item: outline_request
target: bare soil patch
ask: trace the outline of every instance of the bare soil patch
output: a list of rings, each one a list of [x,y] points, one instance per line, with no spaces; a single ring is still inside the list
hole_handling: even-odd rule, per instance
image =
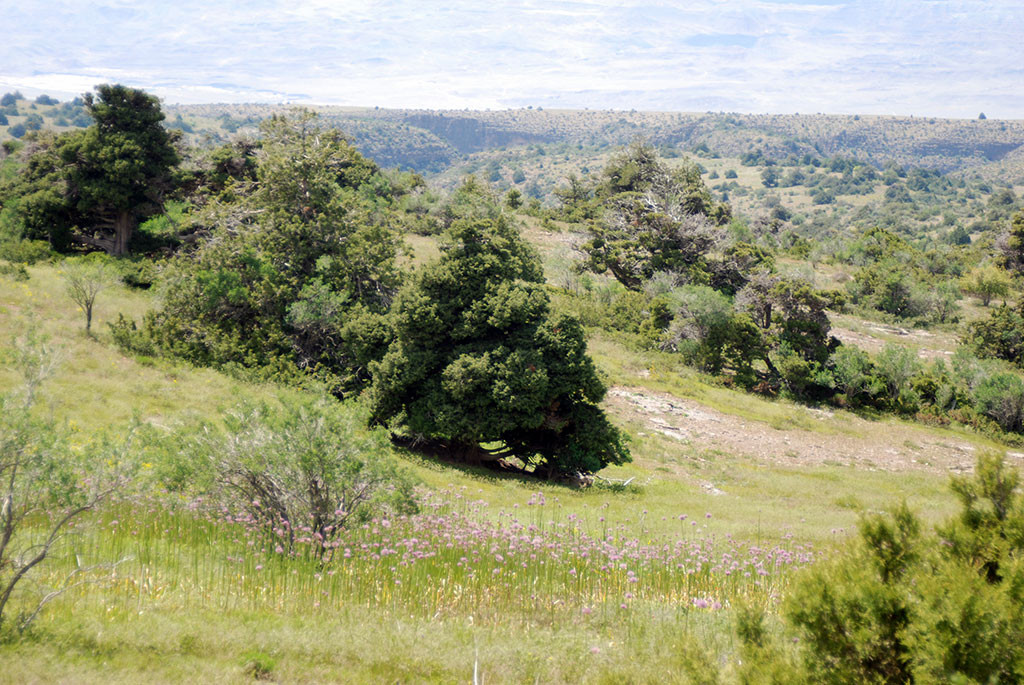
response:
[[[948,339],[922,329],[906,328],[861,320],[862,331],[856,331],[841,327],[833,327],[830,334],[845,344],[853,345],[871,353],[877,353],[887,342],[894,341],[906,346],[916,348],[919,357],[926,360],[939,359],[947,359],[952,356]]]
[[[846,412],[837,415],[830,411],[794,406],[792,411],[804,411],[815,420],[824,423],[821,431],[797,428],[778,428],[768,423],[731,415],[702,405],[695,401],[634,387],[615,386],[610,390],[606,401],[620,414],[643,425],[649,430],[697,450],[720,450],[768,464],[790,467],[798,466],[839,465],[889,472],[922,471],[953,473],[970,471],[975,461],[976,447],[965,439],[952,434],[944,436],[924,428],[892,421],[871,421]],[[1024,454],[1010,452],[1011,461],[1024,462]]]

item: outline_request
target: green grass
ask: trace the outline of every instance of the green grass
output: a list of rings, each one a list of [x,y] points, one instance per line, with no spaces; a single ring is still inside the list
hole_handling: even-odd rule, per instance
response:
[[[244,527],[196,516],[182,507],[152,502],[120,505],[106,512],[74,538],[65,555],[44,568],[55,581],[74,567],[101,558],[125,560],[114,569],[94,573],[94,583],[75,589],[50,606],[28,635],[0,646],[0,654],[16,655],[19,667],[0,674],[0,682],[19,682],[27,676],[88,682],[105,679],[243,679],[254,664],[273,671],[266,675],[291,681],[349,678],[448,682],[466,679],[475,659],[490,682],[604,682],[625,676],[634,681],[672,672],[683,681],[688,652],[730,655],[736,646],[729,630],[730,606],[738,600],[772,606],[784,590],[790,573],[769,567],[767,575],[748,577],[699,570],[690,576],[664,564],[627,555],[621,567],[600,570],[604,560],[571,555],[570,548],[594,550],[593,537],[626,543],[620,549],[631,550],[627,529],[595,517],[572,518],[556,503],[529,503],[503,514],[506,534],[479,515],[483,506],[457,491],[436,498],[435,515],[468,523],[473,532],[446,550],[442,537],[463,527],[430,524],[411,532],[437,555],[404,565],[400,554],[384,555],[381,547],[410,539],[402,521],[374,525],[347,535],[342,542],[357,552],[321,567],[310,558],[253,553]],[[694,533],[677,521],[688,544],[708,545],[715,523],[702,523]],[[526,532],[565,545],[523,544],[518,537]],[[695,597],[721,603],[723,607],[694,606]],[[516,530],[512,515],[521,515],[523,527]],[[503,538],[503,559],[493,551]],[[360,542],[369,545],[371,552],[358,552]],[[722,539],[720,550],[733,549]]]
[[[244,396],[256,399],[273,396],[280,388],[243,383],[211,370],[160,360],[138,359],[125,356],[111,344],[106,324],[117,319],[119,313],[138,319],[154,304],[154,294],[117,285],[100,292],[96,303],[93,322],[94,338],[86,337],[84,316],[66,294],[56,266],[40,264],[29,268],[30,280],[23,283],[0,277],[0,349],[7,347],[13,337],[29,325],[36,325],[58,349],[61,360],[60,371],[45,388],[55,416],[85,431],[94,431],[127,425],[136,413],[143,421],[165,426],[188,414],[209,414],[231,405]],[[16,382],[15,372],[5,365],[0,368],[0,389],[6,389]]]
[[[497,583],[488,577],[497,568],[490,546],[478,547],[481,563],[471,578],[450,554],[417,568],[394,567],[366,559],[339,565],[331,577],[309,561],[253,551],[239,526],[209,523],[157,497],[148,505],[103,511],[92,533],[88,528],[35,577],[43,585],[82,563],[128,559],[115,570],[53,602],[41,615],[30,634],[0,645],[0,682],[251,681],[254,669],[280,681],[470,681],[475,660],[486,682],[685,682],[703,653],[729,671],[736,647],[730,626],[734,601],[754,599],[771,607],[790,581],[788,571],[773,575],[769,587],[711,574],[690,579],[654,565],[643,570],[642,587],[622,610],[626,570],[600,571],[598,566],[577,565],[575,578],[553,557],[529,560],[516,576]],[[714,538],[718,544],[810,545],[824,553],[851,534],[860,511],[878,511],[904,498],[930,522],[943,518],[955,509],[943,474],[925,470],[896,473],[835,465],[785,467],[712,448],[701,448],[655,433],[629,413],[613,413],[613,420],[630,432],[634,463],[601,472],[606,479],[634,479],[625,489],[602,483],[585,490],[444,464],[404,452],[398,455],[429,492],[448,491],[485,504],[474,515],[481,525],[498,525],[512,515],[542,528],[566,524],[593,538],[611,532],[618,542]],[[97,339],[85,337],[83,316],[68,299],[53,265],[36,265],[27,284],[0,278],[0,350],[32,319],[63,348],[64,366],[45,391],[54,414],[86,439],[96,433],[122,430],[134,416],[167,430],[189,416],[214,418],[241,398],[269,398],[287,390],[271,385],[255,385],[171,361],[128,358],[111,346],[104,324],[121,312],[139,318],[157,295],[114,286],[100,295],[94,322]],[[611,335],[592,332],[589,350],[611,383],[682,398],[752,423],[759,430],[801,430],[826,442],[860,435],[864,424],[839,411],[827,421],[802,406],[734,391],[683,367],[670,354],[634,351]],[[983,447],[991,443],[967,434],[921,427],[909,438],[904,423],[886,419],[869,424],[881,441],[891,431],[916,444],[952,437]],[[694,608],[693,599],[707,596],[723,603],[718,612]],[[13,371],[0,367],[0,391],[14,385]],[[538,491],[547,501],[541,511],[526,504]]]
[[[0,646],[0,683],[47,682],[104,683],[113,682],[253,682],[245,666],[254,650],[268,655],[275,665],[267,679],[278,682],[400,682],[433,683],[472,682],[475,662],[483,683],[553,683],[692,682],[684,668],[697,654],[713,661],[717,653],[732,648],[717,637],[726,633],[721,622],[680,624],[675,616],[658,616],[634,626],[580,620],[552,625],[478,625],[468,617],[424,619],[363,610],[340,610],[325,616],[312,616],[203,610],[107,611],[100,607],[87,607],[39,625],[32,640]]]

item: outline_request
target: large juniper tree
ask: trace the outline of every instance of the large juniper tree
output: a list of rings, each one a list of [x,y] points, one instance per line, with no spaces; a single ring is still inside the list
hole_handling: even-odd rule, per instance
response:
[[[125,255],[139,220],[162,211],[164,195],[171,189],[171,170],[179,161],[173,134],[162,126],[164,116],[156,97],[126,86],[105,84],[85,96],[85,106],[95,123],[87,129],[54,136],[41,136],[29,145],[26,170],[11,195],[16,198],[29,238],[47,238],[57,248],[65,247],[70,239],[103,249],[113,255]]]
[[[127,253],[132,235],[139,219],[162,211],[163,194],[170,189],[170,169],[179,162],[170,132],[161,125],[164,118],[158,99],[139,90],[120,85],[105,84],[97,87],[95,96],[91,93],[85,95],[85,107],[96,123],[83,135],[79,156],[82,162],[69,168],[68,185],[80,211],[90,213],[92,220],[89,226],[94,234],[90,237],[88,229],[80,237],[117,256]]]
[[[610,424],[597,404],[606,391],[586,350],[582,327],[573,317],[552,315],[538,256],[505,218],[460,218],[445,232],[441,258],[420,271],[400,293],[389,316],[394,336],[382,361],[373,365],[372,403],[375,422],[388,424],[405,439],[432,447],[466,462],[494,462],[516,457],[540,475],[588,473],[630,460],[619,431]]]
[[[584,215],[579,209],[579,202],[598,203],[598,218],[588,225],[593,238],[583,246],[586,256],[585,266],[598,273],[609,272],[627,288],[638,290],[656,272],[669,272],[684,282],[707,283],[711,281],[708,257],[719,236],[714,227],[730,220],[729,206],[714,201],[704,184],[697,166],[689,163],[672,170],[660,160],[652,147],[635,143],[610,160],[595,191],[593,200],[579,199],[581,193],[570,178],[570,193],[561,192],[564,203],[568,194],[572,194],[575,214]]]
[[[340,393],[364,380],[367,361],[382,344],[378,317],[388,305],[399,280],[394,260],[400,243],[389,206],[390,187],[377,168],[350,145],[339,131],[323,126],[313,113],[302,112],[286,117],[274,117],[262,123],[262,142],[256,153],[256,180],[237,182],[228,197],[211,201],[194,221],[207,226],[208,236],[193,254],[182,255],[171,265],[165,307],[151,319],[148,329],[158,346],[202,364],[273,368],[290,374],[297,366],[315,372]]]

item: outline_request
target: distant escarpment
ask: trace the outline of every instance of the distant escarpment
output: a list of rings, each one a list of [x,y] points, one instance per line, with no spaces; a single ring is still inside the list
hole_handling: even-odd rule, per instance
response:
[[[780,160],[792,155],[850,156],[881,167],[890,162],[946,172],[973,169],[984,172],[985,166],[1016,167],[1024,144],[1024,120],[966,120],[870,115],[689,113],[592,110],[507,109],[490,111],[318,107],[314,108],[348,134],[360,150],[383,166],[396,166],[428,173],[445,171],[467,155],[500,148],[557,143],[599,148],[622,146],[639,137],[657,146],[685,152],[701,149],[732,158],[755,152],[759,158]],[[169,119],[179,114],[193,122],[194,134],[226,138],[260,119],[285,109],[287,105],[202,105],[168,107]]]

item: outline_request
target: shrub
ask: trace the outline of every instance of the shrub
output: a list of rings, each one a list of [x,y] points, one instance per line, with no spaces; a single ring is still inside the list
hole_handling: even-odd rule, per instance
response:
[[[1024,569],[1019,557],[1024,550],[1024,513],[1017,490],[1018,473],[1006,468],[1002,455],[984,454],[979,457],[974,478],[954,477],[951,487],[964,506],[960,515],[937,529],[938,536],[923,534],[920,523],[904,504],[888,515],[867,515],[860,521],[858,540],[839,557],[809,569],[785,604],[785,616],[801,637],[802,677],[814,682],[851,683],[926,682],[1020,682],[1024,675]],[[756,620],[753,628],[741,622],[741,637],[748,652],[759,643]],[[787,659],[778,648],[766,656],[763,648],[760,659],[777,669],[785,667]]]
[[[761,336],[756,326],[746,314],[735,312],[729,299],[724,295],[706,286],[687,286],[673,292],[670,296],[675,302],[676,315],[670,326],[663,346],[681,352],[689,363],[708,373],[717,374],[726,369],[734,370],[742,383],[752,383],[754,375],[752,367],[753,362],[761,353]]]
[[[144,290],[153,286],[157,276],[157,266],[154,260],[137,257],[119,259],[111,265],[123,283],[129,287]]]
[[[1010,292],[1012,284],[1008,273],[993,265],[983,266],[975,269],[963,279],[963,290],[979,298],[983,305],[987,307],[993,298],[1005,298]]]
[[[983,379],[974,390],[974,401],[978,410],[996,421],[1004,431],[1019,431],[1024,425],[1024,382],[1017,374],[1006,372],[1000,372]]]
[[[194,438],[186,441],[186,453],[196,466],[191,479],[202,482],[204,468],[213,476],[216,491],[231,511],[248,516],[282,552],[293,552],[297,543],[311,543],[319,558],[329,558],[333,553],[332,540],[344,527],[376,517],[413,511],[412,480],[395,466],[383,434],[362,429],[366,416],[354,405],[343,405],[327,400],[281,398],[280,405],[242,405],[227,415],[224,430],[197,431]]]
[[[256,680],[273,680],[273,672],[276,666],[276,659],[269,655],[259,650],[253,650],[244,654],[241,660],[243,671],[246,675]]]
[[[965,344],[981,357],[993,357],[1006,360],[1019,365],[1024,361],[1024,318],[1020,311],[1004,304],[992,309],[988,318],[972,322],[969,326],[965,338]]]
[[[119,312],[117,321],[107,323],[114,343],[122,352],[150,356],[157,354],[157,345],[150,334],[153,324],[145,325],[140,329],[133,319],[127,319]],[[154,314],[150,312],[146,316],[150,322]]]
[[[291,117],[265,120],[256,183],[238,198],[209,203],[195,220],[201,225],[217,226],[217,233],[188,254],[179,254],[166,268],[164,302],[148,331],[162,350],[200,364],[245,367],[266,375],[282,373],[296,378],[312,370],[338,394],[355,390],[366,381],[366,346],[358,335],[353,339],[346,324],[366,312],[382,313],[390,302],[401,275],[395,263],[399,237],[390,207],[391,190],[385,177],[335,130],[326,127],[307,111]]]
[[[885,385],[891,400],[897,400],[904,389],[908,388],[910,380],[923,370],[923,365],[913,349],[893,343],[887,343],[875,358],[876,374]]]
[[[837,391],[845,394],[848,402],[851,406],[858,406],[873,403],[874,399],[885,392],[885,383],[875,375],[874,367],[868,354],[857,347],[843,345],[839,347],[830,358]]]
[[[23,264],[13,264],[0,262],[0,276],[4,276],[9,277],[16,281],[25,281],[29,280],[30,276],[26,268]]]
[[[19,241],[0,242],[0,258],[11,262],[30,265],[50,258],[53,254],[49,246],[45,241],[33,240],[17,240]]]

